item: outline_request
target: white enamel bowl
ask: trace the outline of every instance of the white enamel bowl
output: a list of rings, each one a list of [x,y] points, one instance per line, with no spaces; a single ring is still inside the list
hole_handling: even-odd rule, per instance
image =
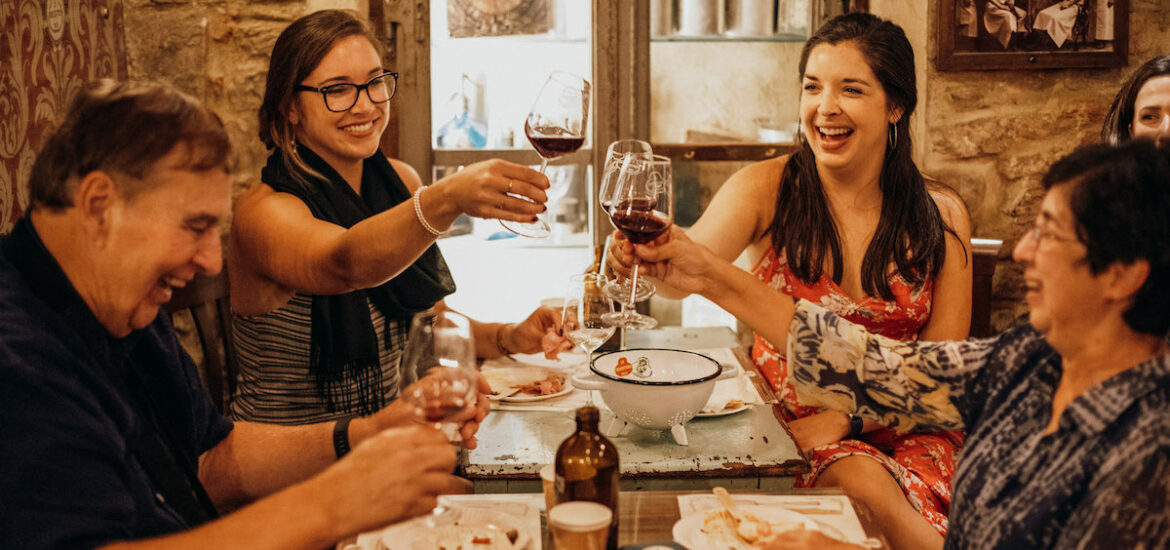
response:
[[[592,360],[589,373],[574,376],[573,383],[575,387],[600,391],[600,396],[618,419],[648,429],[671,430],[679,444],[687,445],[683,425],[701,411],[713,392],[716,381],[737,377],[738,368],[726,369],[712,358],[695,352],[665,349],[628,349],[600,354]],[[637,365],[643,357],[648,368],[638,369]],[[632,367],[618,367],[622,358]]]

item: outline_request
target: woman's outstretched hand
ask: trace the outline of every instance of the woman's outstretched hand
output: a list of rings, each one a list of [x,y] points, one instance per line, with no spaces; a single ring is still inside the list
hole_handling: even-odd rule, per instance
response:
[[[530,222],[538,214],[545,210],[546,194],[549,184],[547,177],[537,171],[525,166],[497,159],[472,164],[436,182],[436,186],[444,190],[445,198],[453,203],[459,211],[478,218],[491,218],[521,222]]]
[[[641,262],[640,274],[656,279],[682,292],[706,295],[716,284],[713,278],[713,269],[721,260],[706,247],[691,240],[682,228],[674,225],[665,234],[645,245],[634,245],[620,232],[615,232],[614,246],[610,254],[610,264],[618,273],[629,274],[635,253]]]

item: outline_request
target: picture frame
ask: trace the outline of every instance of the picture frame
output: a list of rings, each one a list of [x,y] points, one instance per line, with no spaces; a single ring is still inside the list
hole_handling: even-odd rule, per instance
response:
[[[937,67],[939,71],[1085,68],[1104,68],[1125,66],[1128,62],[1129,0],[940,0],[936,27],[938,48]]]

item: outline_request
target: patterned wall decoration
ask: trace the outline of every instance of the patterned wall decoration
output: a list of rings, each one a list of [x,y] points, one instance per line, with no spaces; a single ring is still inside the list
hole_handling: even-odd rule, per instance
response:
[[[7,233],[28,205],[27,179],[34,158],[47,134],[55,125],[75,92],[87,81],[101,77],[126,78],[126,65],[124,47],[122,2],[118,0],[0,0],[0,118],[0,234]]]

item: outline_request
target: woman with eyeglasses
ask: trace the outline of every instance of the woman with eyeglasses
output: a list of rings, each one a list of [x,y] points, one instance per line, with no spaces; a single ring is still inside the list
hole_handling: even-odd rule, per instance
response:
[[[1170,353],[1166,341],[1170,318],[1170,151],[1143,139],[1115,146],[1102,144],[1083,147],[1053,165],[1042,181],[1045,192],[1034,226],[1017,244],[1012,257],[1022,266],[1030,322],[992,338],[943,342],[900,342],[874,333],[821,305],[781,295],[689,238],[677,227],[660,241],[635,248],[644,271],[676,286],[706,296],[789,353],[789,365],[796,388],[806,400],[845,413],[864,414],[902,432],[963,429],[968,434],[954,474],[946,549],[1059,549],[1170,548]],[[857,548],[814,531],[785,531],[768,550]]]
[[[911,157],[910,118],[917,101],[912,48],[900,27],[870,14],[851,14],[834,18],[817,30],[804,46],[799,67],[802,81],[799,111],[804,139],[794,154],[750,165],[727,180],[687,235],[729,262],[739,258],[778,295],[813,300],[876,332],[901,340],[965,338],[969,332],[972,274],[964,244],[969,240],[969,221],[961,199],[943,185],[925,181]],[[757,334],[752,350],[753,360],[775,389],[797,445],[809,455],[811,471],[795,480],[798,487],[840,486],[873,509],[897,548],[933,548],[942,542],[950,498],[949,481],[962,435],[954,432],[895,434],[875,420],[809,404],[799,398],[789,379],[784,347]],[[680,297],[667,283],[658,287],[660,295]]]
[[[398,381],[397,367],[413,314],[442,304],[456,287],[434,239],[460,215],[528,222],[544,209],[548,180],[534,169],[500,160],[480,162],[425,187],[413,168],[378,151],[387,123],[398,76],[383,65],[381,48],[366,22],[346,10],[324,10],[300,18],[283,31],[273,47],[260,116],[260,138],[271,152],[258,184],[237,201],[230,238],[229,263],[234,340],[241,370],[230,411],[237,419],[298,424],[373,413],[395,397]],[[543,339],[552,354],[559,350],[559,312],[541,307],[519,324],[472,323],[478,356],[540,352]]]

